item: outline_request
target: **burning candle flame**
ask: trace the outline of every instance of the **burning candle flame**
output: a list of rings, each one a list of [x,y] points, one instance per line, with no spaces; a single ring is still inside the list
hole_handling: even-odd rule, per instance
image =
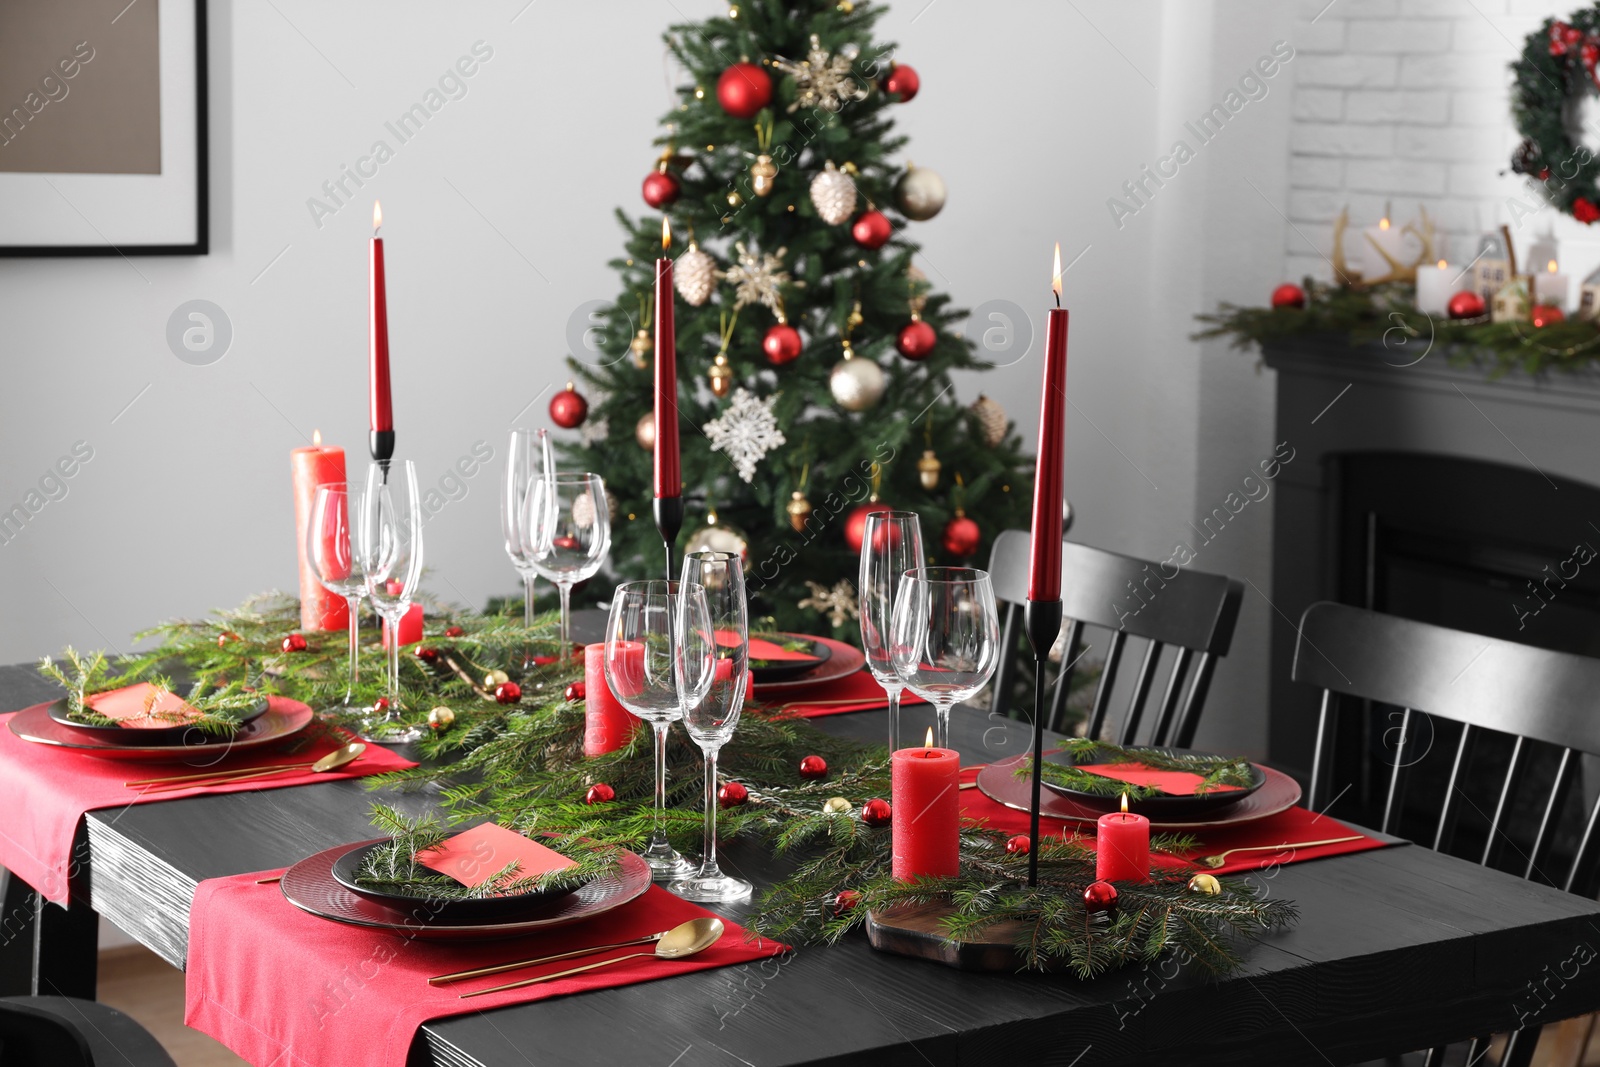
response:
[[[662,224],[662,247],[664,251],[670,249],[671,245],[670,222],[668,217],[664,216]]]
[[[1441,259],[1437,261],[1437,267],[1442,270],[1447,267],[1447,261],[1441,258]]]
[[[1056,298],[1058,308],[1062,291],[1062,275],[1061,256],[1059,242],[1055,243],[1052,290]]]
[[[320,433],[320,429],[314,429],[312,441],[314,447],[321,447],[322,441]]]
[[[934,732],[932,727],[929,727],[926,734],[925,741],[925,750],[931,750],[934,746]]]
[[[1557,261],[1553,259],[1548,260],[1547,271],[1552,274],[1557,272]]]
[[[1121,797],[1121,811],[1123,814],[1127,814],[1129,810],[1128,799],[1128,795],[1125,791]]]
[[[383,221],[383,217],[381,207],[381,202],[374,200],[373,223],[373,230],[375,235],[381,227]]]
[[[1391,225],[1390,221],[1391,207],[1389,202],[1386,202],[1383,216],[1380,221],[1379,226],[1380,230],[1387,231]]]

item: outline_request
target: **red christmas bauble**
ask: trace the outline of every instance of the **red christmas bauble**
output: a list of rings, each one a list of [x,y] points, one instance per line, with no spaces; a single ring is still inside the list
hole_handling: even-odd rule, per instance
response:
[[[463,636],[464,630],[461,626],[452,625],[443,632],[445,636],[451,638],[457,638]]]
[[[1110,883],[1103,881],[1097,881],[1090,884],[1085,890],[1083,896],[1087,912],[1094,914],[1107,912],[1115,907],[1118,895],[1116,888]]]
[[[676,177],[669,172],[660,169],[650,172],[644,179],[642,185],[642,195],[645,202],[652,208],[661,209],[669,206],[677,200],[681,193],[681,186]]]
[[[721,807],[726,809],[744,804],[748,798],[748,788],[741,783],[734,781],[730,781],[723,784],[718,791],[718,800]]]
[[[1276,308],[1304,308],[1306,304],[1306,293],[1300,286],[1292,283],[1285,283],[1275,288],[1271,296],[1271,307]]]
[[[1005,847],[1007,854],[1020,855],[1027,855],[1031,850],[1031,840],[1027,835],[1019,834],[1008,839]]]
[[[803,345],[800,334],[792,327],[784,323],[777,323],[770,327],[764,336],[762,347],[770,363],[775,366],[780,366],[792,361],[800,355]]]
[[[558,426],[569,429],[577,428],[585,421],[588,411],[588,401],[572,387],[569,382],[568,387],[555,395],[549,406],[550,417]]]
[[[509,705],[519,703],[522,693],[520,685],[515,682],[506,682],[497,686],[494,691],[495,700],[502,705]]]
[[[1578,197],[1573,202],[1571,212],[1574,218],[1586,224],[1592,223],[1600,219],[1600,207],[1584,197]]]
[[[1558,307],[1547,305],[1535,305],[1530,312],[1531,323],[1536,329],[1561,322],[1565,320],[1564,312]]]
[[[570,703],[580,702],[586,700],[586,683],[581,682],[575,682],[566,687],[564,694],[566,701]]]
[[[307,648],[307,642],[303,635],[296,633],[291,633],[282,640],[281,645],[282,651],[286,653],[304,652]]]
[[[225,648],[228,644],[241,641],[242,637],[236,632],[229,630],[224,630],[218,637],[217,642],[218,648]]]
[[[604,782],[591,785],[585,795],[585,803],[591,805],[613,801],[615,795],[614,788]]]
[[[893,231],[892,223],[882,212],[872,209],[863,213],[853,224],[851,230],[853,239],[862,247],[874,250],[882,247],[891,238]]]
[[[1485,303],[1481,295],[1474,291],[1464,290],[1453,295],[1447,305],[1449,317],[1453,319],[1470,319],[1482,316],[1485,312]]]
[[[771,101],[773,88],[771,79],[767,72],[757,64],[741,61],[725,69],[719,77],[716,90],[719,103],[728,114],[735,118],[746,119],[753,117]]]
[[[834,903],[834,911],[837,916],[854,908],[859,903],[860,893],[854,890],[844,890],[837,894]]]
[[[863,544],[866,517],[871,514],[893,510],[888,505],[880,502],[868,502],[857,506],[848,513],[844,530],[845,541],[852,552],[859,553]]]
[[[373,714],[385,714],[389,709],[390,703],[387,698],[380,697],[375,700],[371,708]]]
[[[894,64],[889,73],[881,82],[881,88],[888,95],[903,103],[911,101],[916,95],[920,87],[920,79],[914,68],[903,64]]]
[[[981,541],[981,530],[975,521],[964,515],[957,515],[946,524],[942,533],[942,545],[946,552],[955,557],[964,559],[973,555],[978,551]]]
[[[868,800],[862,805],[861,814],[862,820],[866,825],[874,827],[881,827],[889,825],[892,820],[892,808],[889,802],[880,798],[873,798]]]
[[[937,339],[937,334],[933,327],[925,321],[915,320],[903,327],[899,333],[896,344],[897,349],[905,358],[915,361],[923,359],[932,351]]]
[[[800,761],[799,772],[802,777],[810,779],[820,779],[827,775],[827,762],[819,755],[808,755]]]
[[[424,646],[419,646],[415,651],[415,655],[424,662],[429,664],[433,664],[437,662],[439,658],[439,654],[437,650],[433,648]]]

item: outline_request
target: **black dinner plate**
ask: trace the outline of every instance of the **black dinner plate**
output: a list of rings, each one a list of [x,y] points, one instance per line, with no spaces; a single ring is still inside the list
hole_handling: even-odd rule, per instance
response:
[[[583,882],[565,888],[531,891],[509,896],[431,903],[430,920],[448,924],[467,924],[499,921],[534,913],[561,900],[582,888]],[[340,885],[359,896],[401,909],[413,908],[426,897],[380,891],[356,881],[358,871],[368,855],[389,842],[379,841],[352,848],[336,859],[331,868],[332,876]]]
[[[169,727],[131,728],[118,725],[107,726],[81,723],[69,717],[68,701],[64,698],[49,705],[46,712],[53,721],[100,740],[114,744],[141,746],[175,745],[193,742],[197,737],[206,736],[190,723],[175,724]],[[241,717],[239,724],[240,729],[264,715],[269,707],[267,698],[263,695],[251,710]]]
[[[807,635],[781,633],[772,636],[789,640],[800,638],[811,642],[810,656],[806,659],[765,661],[751,658],[750,669],[756,684],[769,684],[796,678],[813,670],[830,658],[833,652],[828,645]]]
[[[1266,776],[1260,767],[1250,762],[1251,782],[1240,788],[1186,796],[1165,794],[1141,800],[1130,800],[1130,810],[1154,819],[1167,819],[1200,816],[1226,809],[1254,793],[1266,782]],[[1058,795],[1081,803],[1103,806],[1107,812],[1120,809],[1120,798],[1086,791],[1052,782],[1046,779],[1042,786]],[[1211,756],[1216,754],[1173,748],[1154,748],[1147,751],[1171,754]],[[1053,762],[1068,763],[1071,755],[1063,751],[1053,754]],[[1080,762],[1080,766],[1103,762],[1090,759]]]

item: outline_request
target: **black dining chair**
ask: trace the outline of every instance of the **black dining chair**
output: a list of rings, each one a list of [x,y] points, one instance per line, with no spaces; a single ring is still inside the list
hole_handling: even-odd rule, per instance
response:
[[[1170,660],[1165,688],[1145,743],[1186,747],[1192,743],[1218,659],[1228,652],[1242,598],[1242,583],[1224,576],[1181,569],[1071,542],[1063,542],[1062,599],[1067,631],[1061,667],[1053,691],[1045,728],[1061,729],[1077,661],[1093,647],[1084,645],[1087,628],[1110,631],[1085,736],[1100,737],[1105,727],[1123,658],[1131,638],[1145,647],[1115,739],[1120,744],[1136,744],[1141,722],[1164,659]],[[1027,653],[1018,649],[1028,582],[1031,536],[1027,531],[1007,530],[998,535],[988,564],[995,596],[1000,603],[1003,625],[1001,660],[994,679],[991,713],[1008,714],[1018,659]]]
[[[1527,807],[1522,786],[1537,747],[1554,748],[1557,767],[1541,800],[1534,796],[1532,837],[1516,844],[1523,878],[1540,878],[1568,891],[1588,892],[1589,870],[1600,842],[1600,798],[1584,814],[1581,833],[1566,872],[1546,872],[1557,827],[1586,755],[1600,753],[1600,659],[1539,648],[1325,601],[1308,607],[1301,620],[1291,677],[1323,689],[1308,801],[1316,811],[1330,803],[1332,757],[1342,697],[1400,708],[1400,727],[1388,732],[1393,742],[1380,831],[1397,831],[1408,777],[1422,756],[1409,749],[1425,715],[1462,724],[1432,831],[1432,849],[1450,852],[1478,743],[1488,734],[1510,737],[1510,759],[1499,781],[1484,847],[1471,850],[1480,865],[1495,864],[1509,836],[1508,820],[1515,806]],[[1509,1035],[1501,1067],[1524,1067],[1531,1062],[1540,1028],[1531,1027]],[[1489,1039],[1475,1039],[1466,1062],[1477,1063]],[[1446,1050],[1436,1047],[1427,1053],[1426,1067],[1440,1067]]]
[[[174,1061],[143,1027],[126,1014],[94,1001],[54,996],[0,997],[0,1064],[35,1067],[175,1067]]]

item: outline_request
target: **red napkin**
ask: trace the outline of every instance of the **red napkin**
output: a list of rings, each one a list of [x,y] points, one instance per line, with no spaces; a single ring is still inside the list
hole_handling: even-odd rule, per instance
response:
[[[1198,839],[1201,845],[1194,855],[1209,855],[1244,846],[1272,846],[1361,835],[1358,840],[1325,846],[1240,853],[1230,856],[1221,868],[1193,868],[1197,873],[1201,871],[1224,875],[1389,846],[1390,842],[1373,838],[1335,820],[1297,806],[1275,815],[1226,827],[1185,831]],[[999,804],[975,787],[961,790],[962,817],[986,823],[1003,832],[1027,834],[1030,814]],[[1094,826],[1045,817],[1041,819],[1041,834],[1079,834],[1086,843],[1093,845]],[[1154,861],[1161,866],[1187,866],[1184,860],[1153,852]],[[963,784],[974,782],[982,765],[962,768],[961,777]]]
[[[793,651],[775,643],[761,638],[751,638],[748,642],[749,659],[753,661],[814,661],[818,658],[814,653]]]
[[[202,881],[191,907],[186,972],[185,1023],[218,1039],[250,1063],[318,1067],[331,1064],[404,1065],[418,1027],[427,1020],[658,979],[770,957],[787,950],[773,941],[748,942],[743,929],[725,919],[724,936],[710,949],[679,961],[641,958],[561,979],[462,1001],[458,994],[652,949],[638,946],[440,986],[427,985],[430,976],[627,940],[661,931],[709,912],[656,886],[630,903],[593,919],[525,938],[472,942],[433,942],[319,919],[288,904],[277,885],[256,885],[258,879],[278,872],[261,872]]]
[[[131,729],[166,729],[200,717],[199,711],[172,692],[158,690],[155,685],[147,682],[91,695],[85,701],[90,708],[99,714],[117,720],[121,727]]]
[[[885,692],[869,672],[861,670],[834,681],[787,692],[781,685],[756,687],[755,698],[781,714],[793,717],[817,717],[882,707],[888,703]],[[907,689],[901,695],[902,706],[925,703],[923,699]]]
[[[1165,794],[1175,796],[1194,796],[1198,786],[1205,780],[1204,776],[1192,772],[1180,771],[1161,771],[1136,763],[1082,765],[1077,769],[1087,772],[1142,787],[1155,787]],[[1225,784],[1214,786],[1207,794],[1238,790],[1239,786]]]
[[[416,853],[416,859],[425,866],[446,875],[467,886],[479,886],[493,878],[513,862],[517,864],[513,879],[537,877],[549,871],[573,866],[575,861],[550,848],[492,822],[486,822],[447,839],[434,848]]]
[[[126,787],[124,781],[242,767],[314,760],[351,740],[347,735],[329,734],[313,740],[305,734],[276,745],[212,765],[193,766],[101,759],[70,750],[24,741],[9,730],[9,715],[0,715],[0,811],[15,814],[0,821],[0,863],[56,904],[68,903],[70,876],[78,865],[72,856],[75,837],[84,812],[209,793],[263,790],[341,778],[357,777],[417,766],[379,745],[371,744],[356,762],[320,775],[299,771],[206,788],[172,789],[148,794],[145,787]],[[271,697],[273,708],[299,708],[297,702]]]

